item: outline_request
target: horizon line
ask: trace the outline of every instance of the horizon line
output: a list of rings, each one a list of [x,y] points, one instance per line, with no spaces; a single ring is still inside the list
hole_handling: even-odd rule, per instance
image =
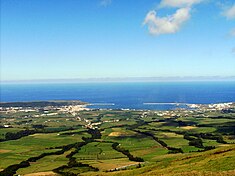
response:
[[[34,79],[16,80],[0,80],[0,83],[73,83],[100,82],[173,82],[192,81],[235,81],[235,76],[168,76],[166,77],[111,77],[91,78],[67,78],[59,79],[61,78],[55,79]]]

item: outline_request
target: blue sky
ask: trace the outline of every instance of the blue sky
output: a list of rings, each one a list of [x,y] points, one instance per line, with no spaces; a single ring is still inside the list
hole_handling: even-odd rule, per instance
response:
[[[22,80],[55,79],[94,78],[141,77],[202,76],[235,76],[235,4],[233,0],[221,1],[205,0],[84,0],[1,0],[1,80]]]

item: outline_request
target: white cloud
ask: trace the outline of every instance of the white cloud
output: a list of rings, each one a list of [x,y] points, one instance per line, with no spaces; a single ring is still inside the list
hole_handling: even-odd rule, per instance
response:
[[[204,0],[162,0],[160,4],[160,7],[180,7],[178,8],[185,7],[190,7],[195,4],[199,3]]]
[[[159,9],[169,7],[178,8],[178,10],[173,14],[169,16],[163,17],[161,17],[157,16],[157,14],[156,10],[149,11],[144,20],[143,24],[148,26],[149,32],[154,35],[158,35],[165,34],[175,33],[179,31],[185,22],[186,22],[190,19],[191,15],[191,9],[193,5],[200,3],[206,0],[161,0],[160,4],[158,5]]]
[[[226,9],[225,11],[224,9],[223,15],[228,19],[235,19],[235,5],[234,3],[231,7],[227,8]]]
[[[143,23],[145,25],[147,25],[149,30],[150,34],[156,35],[165,34],[175,33],[180,30],[180,29],[184,23],[190,19],[190,13],[191,9],[188,7],[186,8],[181,8],[176,11],[173,15],[165,17],[158,17],[156,11],[153,10],[153,11],[148,12]]]
[[[109,6],[112,2],[112,0],[101,0],[100,3],[101,6],[105,7]]]

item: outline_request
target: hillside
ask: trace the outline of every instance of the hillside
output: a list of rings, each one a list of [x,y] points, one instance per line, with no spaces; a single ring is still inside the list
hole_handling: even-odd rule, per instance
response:
[[[67,175],[71,176],[82,175],[150,175],[221,175],[234,175],[235,162],[235,120],[234,103],[225,103],[227,104],[199,105],[194,109],[177,109],[169,111],[122,110],[112,110],[88,109],[81,105],[62,105],[39,107],[35,106],[31,107],[1,107],[0,116],[0,155],[1,160],[0,165],[0,176],[27,175],[25,176],[42,175]]]

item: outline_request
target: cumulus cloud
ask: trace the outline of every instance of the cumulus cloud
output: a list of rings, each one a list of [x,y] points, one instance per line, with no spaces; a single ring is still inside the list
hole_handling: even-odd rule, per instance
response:
[[[177,8],[186,7],[190,7],[195,4],[202,2],[204,0],[162,0],[160,4],[160,7],[179,7]]]
[[[190,19],[192,6],[206,0],[161,0],[158,10],[160,10],[163,8],[171,7],[173,8],[177,8],[176,12],[173,14],[169,16],[161,17],[158,16],[156,10],[149,11],[146,16],[144,20],[143,24],[148,26],[149,33],[155,35],[168,34],[175,33],[179,31],[183,25],[185,23]]]
[[[228,19],[235,19],[235,3],[230,7],[225,9],[223,13],[224,16]]]
[[[161,17],[157,16],[157,12],[155,10],[148,12],[143,23],[143,24],[148,26],[149,32],[154,35],[167,34],[175,33],[180,30],[180,29],[184,23],[190,19],[190,13],[191,9],[188,7],[184,7],[186,8],[181,8],[176,11],[173,15],[165,17]]]
[[[101,0],[100,3],[101,6],[105,7],[109,6],[112,2],[112,0]]]

